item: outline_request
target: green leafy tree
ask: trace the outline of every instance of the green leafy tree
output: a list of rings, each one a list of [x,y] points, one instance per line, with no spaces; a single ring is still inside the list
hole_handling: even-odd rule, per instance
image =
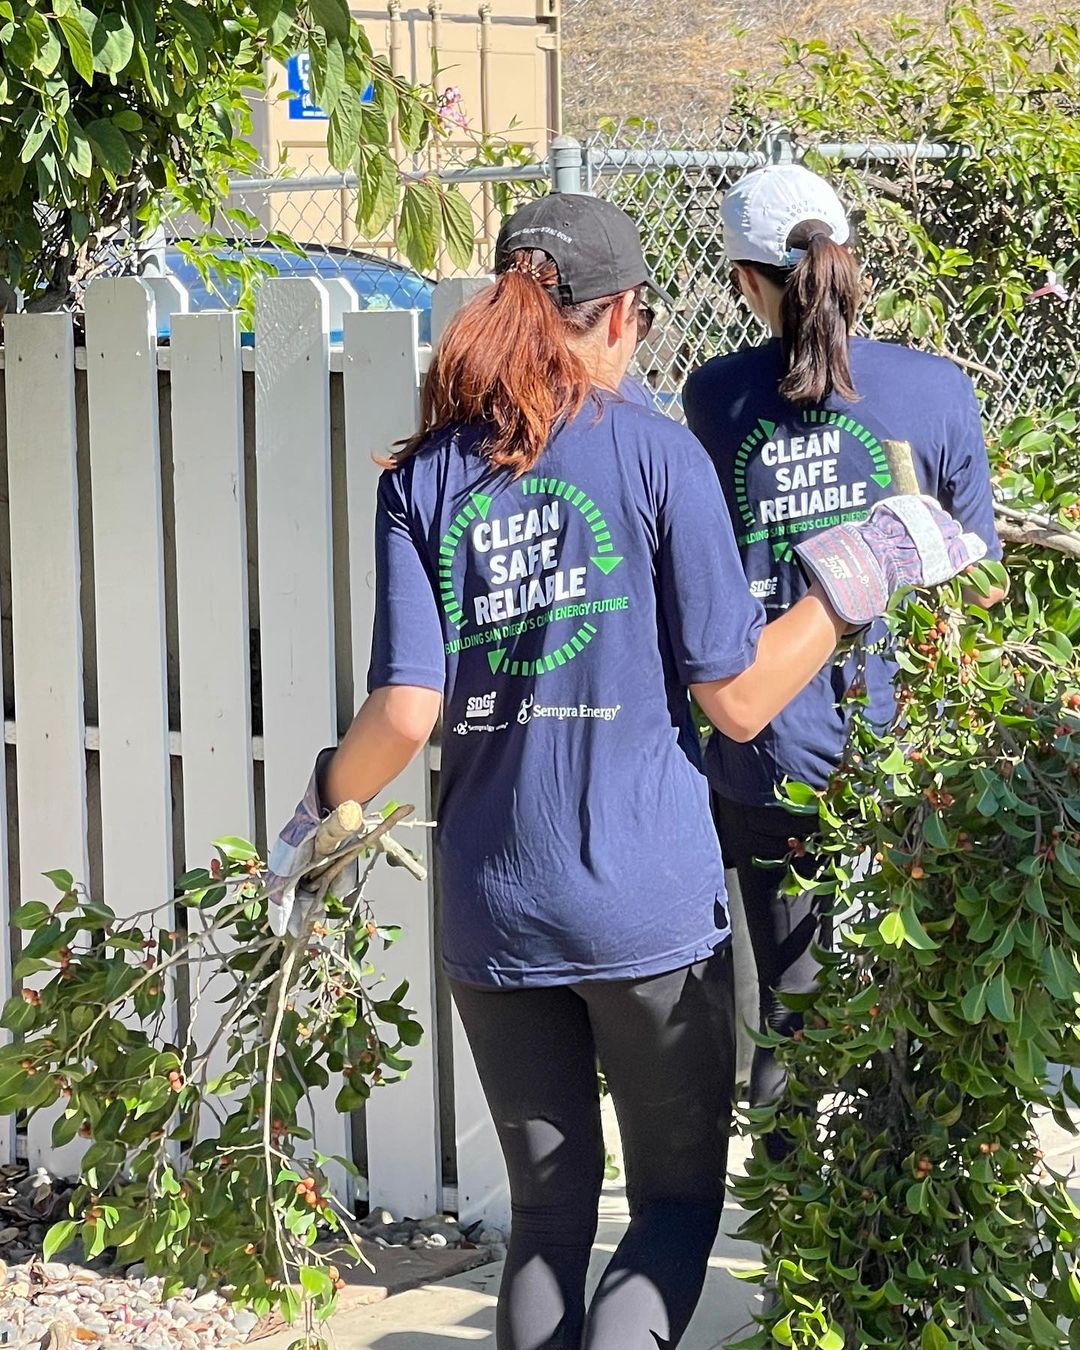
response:
[[[1080,287],[1080,23],[1075,8],[1038,21],[1003,2],[975,6],[952,3],[943,26],[898,20],[884,38],[786,43],[779,71],[772,59],[738,76],[724,121],[697,148],[776,153],[778,127],[787,132],[789,152],[835,181],[855,210],[856,246],[867,267],[868,301],[860,323],[874,336],[917,344],[955,357],[988,396],[988,419],[1000,429],[1041,399],[1055,402],[1080,372],[1075,309],[1056,292],[1029,301],[1053,270],[1064,293]],[[743,344],[753,327],[731,289],[719,229],[719,201],[744,168],[665,167],[662,154],[670,142],[648,119],[601,123],[595,143],[657,154],[657,166],[641,172],[611,172],[599,178],[600,190],[640,220],[649,263],[679,304],[680,323],[665,335],[657,366],[670,371],[673,389],[701,360]],[[877,142],[957,147],[935,159],[825,158],[815,147],[838,142],[852,147]]]
[[[313,94],[328,114],[328,154],[335,169],[355,171],[359,184],[357,218],[363,232],[376,235],[398,213],[401,245],[414,264],[428,266],[440,244],[464,267],[473,256],[473,215],[459,191],[425,178],[402,189],[393,150],[395,128],[404,151],[414,152],[438,126],[438,110],[431,98],[392,74],[342,0],[98,0],[88,6],[77,0],[0,0],[0,298],[9,308],[18,288],[31,309],[48,309],[69,304],[75,289],[92,275],[117,233],[153,228],[166,214],[193,213],[209,226],[219,219],[243,230],[253,223],[246,213],[225,207],[229,178],[253,168],[250,99],[266,96],[268,61],[284,61],[297,50],[310,53]]]

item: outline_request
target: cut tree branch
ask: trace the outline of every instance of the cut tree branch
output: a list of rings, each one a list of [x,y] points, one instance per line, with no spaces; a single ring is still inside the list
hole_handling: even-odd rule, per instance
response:
[[[996,503],[994,507],[999,537],[1007,543],[1034,545],[1063,553],[1075,557],[1080,557],[1080,532],[1075,533],[1063,530],[1048,516],[1023,511]]]

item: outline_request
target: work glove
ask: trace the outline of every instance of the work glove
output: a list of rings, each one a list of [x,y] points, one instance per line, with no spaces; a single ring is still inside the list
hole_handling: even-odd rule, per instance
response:
[[[270,852],[265,887],[268,899],[268,920],[275,936],[298,936],[313,919],[316,923],[322,914],[330,879],[323,864],[347,846],[353,835],[337,828],[337,818],[324,808],[319,793],[320,777],[335,750],[330,747],[320,752],[306,790],[292,817],[281,831]],[[357,810],[357,828],[363,828],[363,815]]]
[[[929,496],[893,496],[877,503],[864,521],[832,527],[796,545],[795,551],[806,572],[821,584],[834,611],[852,627],[862,627],[884,614],[893,595],[902,588],[935,586],[944,583],[986,556],[986,543],[976,535],[963,532],[961,526]]]

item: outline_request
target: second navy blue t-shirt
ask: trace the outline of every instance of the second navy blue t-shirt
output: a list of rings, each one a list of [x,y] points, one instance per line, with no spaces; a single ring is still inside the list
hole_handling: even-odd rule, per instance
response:
[[[729,936],[722,866],[686,686],[732,676],[752,665],[764,613],[747,588],[722,492],[702,447],[687,431],[634,401],[605,393],[554,436],[534,469],[520,478],[492,469],[481,453],[482,429],[458,426],[432,436],[418,454],[381,479],[377,515],[377,607],[369,688],[405,683],[444,691],[444,725],[437,851],[443,902],[443,957],[452,978],[508,987],[644,977],[680,968],[705,957]]]
[[[941,357],[892,344],[855,338],[849,346],[857,403],[833,395],[819,406],[797,406],[779,396],[783,352],[779,340],[710,361],[691,376],[683,393],[687,421],[712,458],[727,500],[750,589],[774,619],[805,594],[808,585],[792,551],[800,539],[840,523],[865,519],[872,504],[894,492],[882,442],[887,439],[910,441],[920,487],[987,543],[989,558],[1001,558],[995,531],[990,476],[978,402],[972,383],[956,365]],[[776,788],[788,779],[822,788],[841,759],[851,720],[843,698],[857,676],[861,657],[855,655],[823,669],[753,742],[738,745],[716,732],[705,750],[709,778],[722,795],[748,805],[776,804]],[[881,725],[894,715],[893,663],[881,654],[864,657],[870,718]],[[868,636],[868,643],[885,634],[880,624]]]

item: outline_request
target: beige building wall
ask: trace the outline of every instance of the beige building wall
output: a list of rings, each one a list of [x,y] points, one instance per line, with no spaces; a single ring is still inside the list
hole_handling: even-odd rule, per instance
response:
[[[551,136],[561,130],[560,0],[472,0],[424,0],[420,3],[391,2],[353,6],[353,14],[363,24],[376,51],[390,59],[394,69],[416,85],[461,91],[460,108],[470,127],[467,132],[453,126],[435,152],[438,163],[449,165],[474,156],[478,139],[505,140],[529,147],[534,157],[544,157]],[[266,224],[281,227],[301,243],[316,242],[369,248],[393,253],[389,240],[361,240],[353,223],[353,193],[325,190],[274,195],[265,204],[246,202]],[[326,151],[326,121],[290,118],[289,102],[272,98],[255,113],[255,136],[265,164],[272,169],[283,159],[297,177],[331,172]],[[471,186],[467,191],[484,234],[495,228],[491,192]],[[287,72],[279,66],[273,75],[275,91],[288,89]],[[419,167],[437,168],[430,154]],[[433,77],[432,51],[437,52],[438,68]]]

